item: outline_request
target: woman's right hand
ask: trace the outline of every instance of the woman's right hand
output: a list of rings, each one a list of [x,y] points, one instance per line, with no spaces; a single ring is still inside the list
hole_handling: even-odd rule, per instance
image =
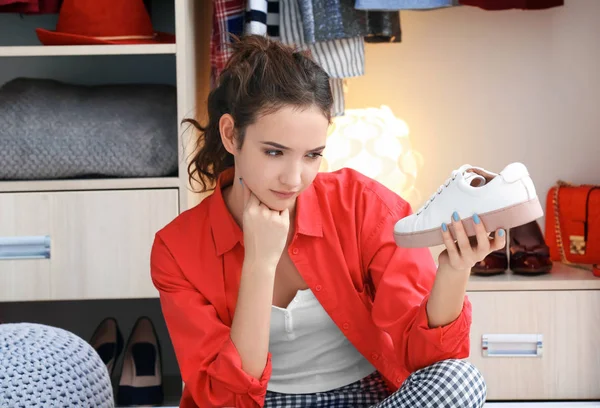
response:
[[[258,262],[263,263],[268,267],[272,267],[274,272],[286,245],[289,229],[289,211],[287,208],[283,211],[273,211],[259,200],[241,179],[244,192],[243,230],[245,253],[245,260],[253,263]]]

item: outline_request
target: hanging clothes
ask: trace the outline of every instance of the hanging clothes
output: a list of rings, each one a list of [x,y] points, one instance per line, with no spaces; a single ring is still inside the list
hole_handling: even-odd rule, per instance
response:
[[[368,12],[370,32],[365,35],[365,42],[370,43],[397,43],[401,42],[401,35],[400,16],[398,12],[387,12],[371,11]]]
[[[245,0],[214,0],[213,19],[213,27],[210,44],[211,78],[213,85],[216,79],[220,74],[228,60],[232,54],[232,50],[227,46],[230,42],[230,33],[235,35],[241,37],[244,31]]]
[[[330,85],[333,97],[333,104],[331,112],[332,117],[343,116],[345,112],[345,101],[344,88],[344,79],[336,78],[330,78]]]
[[[483,9],[492,11],[499,10],[517,9],[528,10],[536,10],[562,6],[564,5],[564,0],[459,0],[460,4],[467,6],[475,6]]]
[[[58,13],[62,4],[62,0],[0,0],[0,13],[38,14],[54,14]]]
[[[458,0],[355,0],[355,8],[359,10],[382,11],[418,10],[426,10],[450,7],[455,6],[459,4]]]
[[[276,39],[280,38],[280,0],[268,0],[267,11],[267,35],[272,38]]]
[[[347,38],[309,44],[305,43],[301,16],[297,0],[280,0],[280,41],[287,45],[293,45],[300,49],[309,50],[313,58],[327,73],[330,77],[330,84],[334,102],[331,113],[333,117],[343,115],[345,111],[344,84],[344,78],[364,75],[364,42],[362,37]]]
[[[5,10],[9,9],[9,7],[19,7],[23,9],[31,9],[31,10],[39,8],[39,0],[0,0],[0,10],[4,9]]]
[[[301,16],[297,0],[280,0],[280,38],[281,42],[287,45],[294,45],[301,49],[308,49],[311,53],[314,59],[328,74],[331,78],[348,78],[364,75],[364,65],[365,61],[364,46],[364,42],[362,37],[356,37],[313,43],[306,43],[304,36]]]
[[[399,23],[399,12],[388,12],[356,10],[354,6],[355,0],[298,0],[303,23],[305,41],[309,43],[361,36],[368,42],[368,37],[376,37],[376,42],[381,42],[384,38],[389,42],[400,42],[401,35]]]
[[[272,38],[277,39],[279,36],[279,0],[248,0],[246,6],[244,35],[267,35]]]

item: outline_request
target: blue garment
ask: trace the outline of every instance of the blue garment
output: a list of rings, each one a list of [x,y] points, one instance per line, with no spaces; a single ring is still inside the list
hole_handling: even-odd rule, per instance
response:
[[[401,32],[398,11],[388,12],[355,10],[355,0],[297,0],[302,18],[304,33],[304,39],[306,43],[311,43],[363,36],[366,42],[401,42]]]
[[[423,10],[448,7],[458,5],[458,0],[355,0],[355,8],[359,10],[395,11],[404,10]]]

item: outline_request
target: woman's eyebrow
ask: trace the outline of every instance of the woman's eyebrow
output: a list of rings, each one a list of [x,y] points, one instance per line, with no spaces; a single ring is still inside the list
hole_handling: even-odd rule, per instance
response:
[[[262,144],[277,148],[277,149],[284,150],[291,150],[290,148],[275,142],[265,141],[267,142],[261,142]],[[322,150],[327,146],[324,145],[307,151],[312,152]]]
[[[277,148],[283,150],[290,150],[290,148],[274,142],[267,141],[265,142],[261,142],[262,144]]]

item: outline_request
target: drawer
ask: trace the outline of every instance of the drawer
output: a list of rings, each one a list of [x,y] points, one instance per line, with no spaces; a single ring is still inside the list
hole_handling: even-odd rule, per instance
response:
[[[26,193],[0,193],[0,241],[5,249],[18,241],[36,241],[33,250],[21,255],[14,255],[14,259],[0,259],[0,301],[61,300],[158,297],[150,278],[149,267],[150,252],[155,233],[178,214],[178,189],[173,189],[117,190]],[[49,247],[49,254],[39,250],[45,236]],[[12,247],[22,251],[28,248],[20,244]],[[26,259],[31,255],[38,255],[38,259]]]
[[[535,291],[471,292],[467,294],[473,305],[473,320],[471,332],[471,353],[469,359],[482,373],[488,386],[488,400],[587,399],[600,399],[600,290],[556,291]],[[486,345],[481,341],[484,334],[489,340]],[[542,343],[536,345],[539,335]],[[487,345],[487,353],[482,349]]]

